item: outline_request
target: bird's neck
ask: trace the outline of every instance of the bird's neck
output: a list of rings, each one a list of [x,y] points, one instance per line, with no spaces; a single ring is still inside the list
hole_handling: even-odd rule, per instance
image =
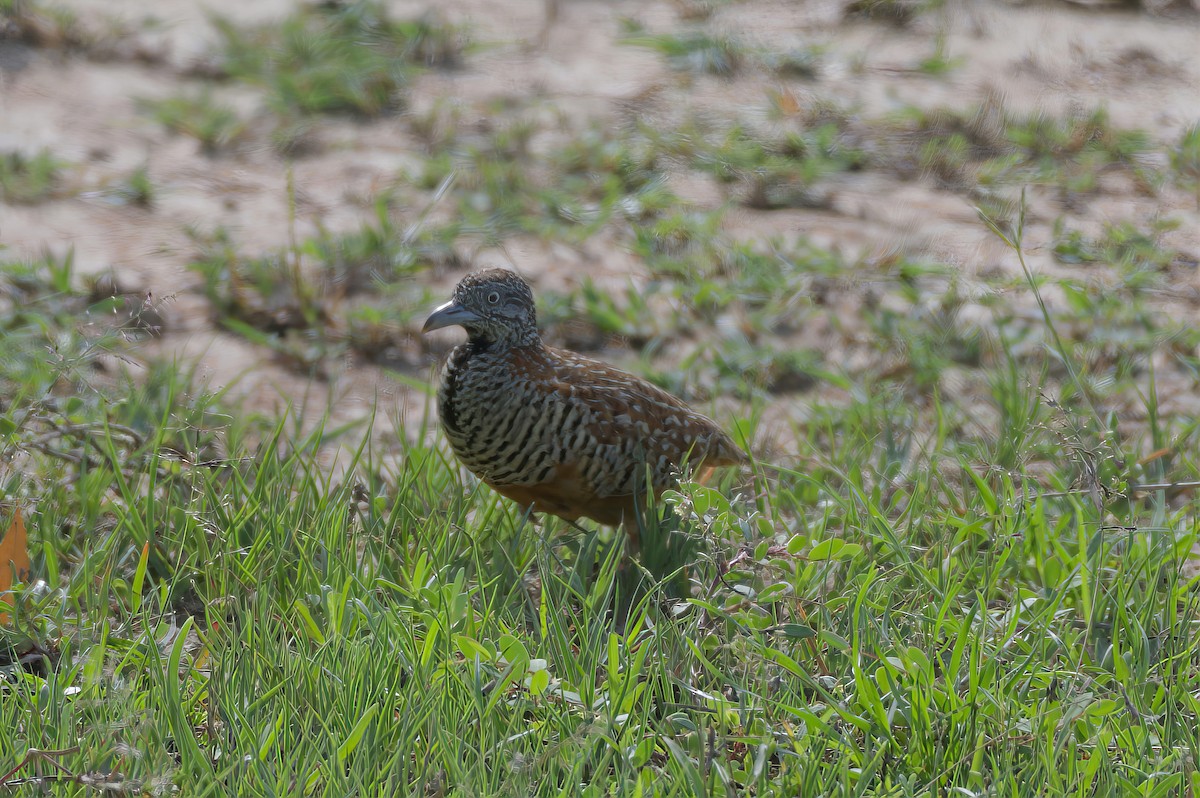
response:
[[[464,353],[468,357],[472,355],[487,352],[496,344],[495,340],[485,336],[476,334],[471,334],[462,346]]]
[[[539,334],[535,330],[528,333],[520,333],[497,338],[481,332],[469,331],[467,343],[475,353],[482,353],[492,350],[501,351],[514,348],[529,347],[542,347],[542,342]]]

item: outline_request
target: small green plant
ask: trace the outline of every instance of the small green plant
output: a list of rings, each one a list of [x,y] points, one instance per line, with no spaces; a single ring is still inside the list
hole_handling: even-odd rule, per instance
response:
[[[273,348],[304,372],[323,366],[328,358],[344,351],[346,344],[379,362],[393,357],[385,352],[396,349],[398,339],[411,336],[413,319],[428,309],[430,296],[411,279],[429,269],[459,268],[462,264],[454,247],[460,228],[455,225],[433,226],[418,222],[405,229],[396,228],[386,197],[377,202],[375,219],[350,232],[337,234],[324,230],[287,248],[249,258],[240,254],[224,229],[209,235],[193,234],[200,251],[190,266],[204,278],[205,291],[219,322],[250,339]]]
[[[1192,189],[1196,193],[1197,207],[1200,207],[1200,123],[1190,127],[1183,132],[1178,143],[1170,152],[1170,163],[1181,186]]]
[[[324,287],[313,281],[300,265],[298,259],[284,251],[263,257],[245,258],[237,252],[227,232],[219,229],[213,235],[197,239],[201,251],[190,266],[204,278],[206,293],[219,318],[232,320],[269,333],[282,334],[292,330],[304,330],[317,326],[330,319]]]
[[[46,148],[31,157],[18,152],[0,153],[0,195],[7,203],[34,204],[56,197],[63,189],[62,180],[62,162],[57,159]]]
[[[986,189],[1007,184],[1039,183],[1058,187],[1069,199],[1095,194],[1100,176],[1110,170],[1124,170],[1149,191],[1160,181],[1155,170],[1142,156],[1151,148],[1145,131],[1115,129],[1103,108],[1088,114],[1055,119],[1042,114],[1023,116],[1010,113],[996,98],[990,98],[972,111],[910,109],[879,123],[880,128],[894,132],[881,140],[886,164],[906,175],[929,174],[952,186]]]
[[[48,4],[35,0],[0,0],[0,20],[12,33],[14,38],[45,48],[85,49],[87,38],[85,31],[81,28],[77,14],[69,8],[54,4]]]
[[[650,34],[635,25],[628,27],[623,42],[628,45],[652,49],[662,54],[673,69],[726,77],[734,75],[741,69],[746,57],[745,49],[734,39],[727,37],[714,37],[701,32],[691,32],[683,34]]]
[[[934,77],[943,77],[963,62],[963,58],[953,58],[948,55],[946,36],[944,32],[940,32],[935,38],[935,44],[933,53],[919,63],[918,68],[921,72]]]
[[[0,403],[0,473],[10,467],[16,454],[32,449],[66,463],[83,463],[81,454],[62,454],[62,447],[84,443],[101,428],[96,426],[100,394],[115,384],[96,364],[100,354],[127,354],[134,343],[158,332],[158,311],[141,291],[118,290],[111,279],[94,278],[90,286],[76,274],[73,252],[59,258],[48,253],[34,259],[0,259],[0,326],[5,332],[5,352],[0,361],[0,390],[5,398]]]
[[[361,294],[409,278],[428,268],[457,268],[463,266],[453,246],[461,230],[457,223],[435,226],[417,223],[405,229],[398,228],[394,221],[390,204],[385,196],[375,202],[375,219],[348,233],[335,234],[322,230],[313,238],[299,245],[298,252],[309,259],[339,295]]]
[[[1152,186],[1157,179],[1148,165],[1141,163],[1138,157],[1150,148],[1149,138],[1143,130],[1120,130],[1113,127],[1106,111],[1101,108],[1089,114],[1057,119],[1038,114],[1009,120],[1008,137],[1036,178],[1055,183],[1071,194],[1091,193],[1097,188],[1097,176],[1107,169],[1116,168],[1127,169],[1147,186]]]
[[[483,246],[494,245],[517,233],[531,233],[547,239],[581,242],[614,223],[646,221],[663,213],[677,201],[666,182],[666,168],[656,144],[639,129],[611,130],[592,127],[578,133],[540,157],[533,156],[528,145],[538,129],[520,108],[515,115],[503,117],[484,135],[458,135],[454,146],[427,159],[414,179],[420,187],[431,190],[443,184],[449,185],[448,195],[455,204],[461,232],[478,240]]]
[[[1175,220],[1155,220],[1146,230],[1129,223],[1107,224],[1101,236],[1090,238],[1075,230],[1067,230],[1061,222],[1056,224],[1054,254],[1061,263],[1089,266],[1088,274],[1056,281],[1066,303],[1057,315],[1064,340],[1078,344],[1078,357],[1094,368],[1111,368],[1115,377],[1122,379],[1135,378],[1143,362],[1168,341],[1188,338],[1190,324],[1155,311],[1151,297],[1168,286],[1176,265],[1182,262],[1181,254],[1163,245],[1162,236],[1179,225]]]
[[[944,4],[944,0],[854,0],[844,7],[844,13],[848,16],[860,16],[875,20],[885,21],[901,27],[908,26],[922,15],[939,8]]]
[[[1077,230],[1067,230],[1061,220],[1056,222],[1054,252],[1056,258],[1061,262],[1070,264],[1099,263],[1109,265],[1127,273],[1143,271],[1162,272],[1179,259],[1179,253],[1162,247],[1162,235],[1180,227],[1177,219],[1155,219],[1146,231],[1128,222],[1105,225],[1102,236],[1091,240]]]
[[[414,67],[452,67],[460,62],[465,44],[462,31],[431,16],[411,21],[392,20],[383,4],[374,0],[355,0],[350,3],[309,6],[276,24],[243,30],[227,19],[215,19],[222,41],[222,66],[231,78],[265,87],[273,111],[285,116],[347,113],[370,117],[396,112],[405,106],[408,81]]]
[[[749,47],[733,37],[720,35],[716,36],[696,30],[679,33],[651,34],[638,24],[627,19],[622,44],[654,50],[661,54],[673,69],[682,72],[730,77],[744,71],[749,65],[757,65],[781,77],[813,79],[818,75],[822,53],[819,47],[798,46],[781,50],[769,50]]]
[[[931,175],[946,184],[956,186],[976,186],[983,181],[983,171],[996,164],[1008,165],[1017,158],[1006,134],[1006,112],[997,101],[990,99],[969,112],[945,109],[908,108],[872,125],[873,131],[884,131],[883,139],[886,165],[905,176]]]
[[[615,219],[634,221],[652,218],[664,212],[677,201],[666,185],[665,168],[654,145],[641,132],[629,131],[619,136],[597,128],[590,128],[550,154],[549,161],[556,171],[538,193],[549,224],[563,226],[567,236],[577,239],[587,238]]]
[[[705,380],[701,367],[705,360],[710,361],[713,372],[710,395],[734,395],[749,400],[761,391],[770,394],[789,394],[807,392],[823,379],[837,385],[843,382],[826,367],[821,353],[810,349],[797,349],[766,341],[755,342],[740,336],[719,341],[701,349],[687,360],[687,365],[701,372],[698,379]]]
[[[739,127],[728,129],[721,138],[709,137],[686,145],[696,168],[712,173],[722,183],[738,185],[740,192],[739,200],[749,207],[764,210],[789,207],[820,207],[825,201],[814,186],[823,178],[835,173],[859,168],[865,163],[865,156],[855,148],[846,146],[838,122],[824,122],[813,126],[787,132],[776,138],[769,139],[754,135]]]
[[[809,80],[813,80],[819,77],[823,55],[822,48],[815,46],[796,46],[786,50],[766,52],[760,55],[760,60],[765,68],[778,75],[785,78],[799,78]]]
[[[965,323],[958,317],[965,300],[951,285],[935,302],[928,299],[904,309],[881,308],[868,320],[874,329],[876,343],[882,347],[880,354],[888,365],[887,372],[890,376],[902,375],[921,391],[934,390],[940,385],[947,370],[953,366],[980,367],[991,343],[987,329],[978,324]],[[920,295],[912,294],[914,300]]]
[[[463,115],[463,106],[457,102],[446,98],[441,98],[423,112],[414,112],[409,115],[408,122],[409,129],[423,144],[428,154],[436,157],[448,151],[458,142],[458,131]]]
[[[135,169],[121,182],[112,191],[113,195],[123,202],[140,208],[147,209],[153,206],[155,201],[156,189],[150,177],[148,166],[144,164]]]
[[[343,338],[347,347],[370,362],[398,371],[424,375],[433,359],[426,349],[429,339],[420,335],[420,329],[430,309],[438,304],[439,296],[426,285],[413,280],[404,280],[393,284],[380,286],[370,294],[355,298],[353,302],[347,303],[341,316],[336,334]]]
[[[487,141],[469,143],[454,153],[431,159],[425,163],[425,172],[418,179],[419,184],[429,189],[449,181],[452,185],[452,195],[455,199],[463,232],[476,237],[486,245],[498,243],[517,232],[528,228],[539,213],[535,187],[527,161],[526,145],[535,130],[526,121],[519,120],[509,125],[502,125]]]
[[[550,340],[572,349],[583,350],[600,350],[620,343],[638,350],[652,348],[678,332],[684,320],[665,302],[658,301],[666,298],[657,286],[637,287],[630,283],[621,291],[603,290],[589,277],[585,277],[578,289],[563,295],[549,294],[540,297],[539,320]]]
[[[634,230],[634,252],[646,262],[652,274],[682,280],[690,275],[703,276],[716,264],[715,248],[722,241],[721,226],[724,213],[720,210],[712,212],[678,211],[636,226]]]
[[[161,100],[139,100],[139,107],[171,132],[189,136],[197,140],[206,154],[214,155],[236,143],[245,131],[246,125],[233,108],[216,100],[211,91],[206,89],[198,92],[181,93]]]

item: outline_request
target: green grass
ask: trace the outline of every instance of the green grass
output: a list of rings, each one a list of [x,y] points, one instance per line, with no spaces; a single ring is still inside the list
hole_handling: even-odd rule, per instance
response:
[[[851,18],[858,17],[895,24],[900,27],[907,27],[922,16],[943,7],[943,0],[854,0],[845,6],[845,15]]]
[[[813,190],[820,180],[831,175],[860,168],[866,161],[865,155],[844,141],[838,121],[820,121],[776,136],[756,135],[736,126],[722,133],[694,135],[683,131],[679,140],[667,146],[690,158],[694,168],[711,174],[721,183],[735,187],[735,198],[747,207],[764,210],[792,207],[821,207],[826,201]]]
[[[395,363],[395,350],[412,339],[433,299],[428,290],[412,279],[428,269],[461,267],[454,245],[459,233],[458,225],[428,226],[422,217],[402,228],[386,196],[375,204],[374,217],[355,230],[340,235],[322,229],[316,236],[269,253],[244,256],[223,229],[210,234],[193,233],[199,251],[190,266],[201,276],[217,322],[273,350],[299,371],[322,373],[327,363],[350,349],[374,361]]]
[[[222,18],[215,19],[221,38],[221,64],[230,78],[265,88],[271,109],[284,117],[337,113],[371,117],[397,112],[405,108],[407,85],[416,67],[453,67],[462,61],[465,43],[464,32],[431,16],[403,21],[392,19],[383,4],[370,0],[357,0],[349,3],[305,7],[279,23],[245,30]]]
[[[1157,189],[1159,161],[1191,189],[1194,131],[1160,151],[1143,133],[1115,129],[1102,112],[1062,118],[1020,117],[994,105],[869,121],[780,92],[766,125],[718,118],[671,124],[574,125],[535,102],[498,100],[482,110],[445,104],[403,121],[426,149],[423,167],[384,190],[358,228],[299,237],[278,250],[246,252],[227,233],[195,234],[194,264],[216,321],[303,372],[322,377],[348,357],[382,365],[423,387],[433,358],[418,327],[442,296],[430,287],[470,268],[470,252],[520,236],[561,247],[625,247],[642,266],[636,280],[614,287],[584,270],[560,293],[538,291],[539,315],[553,342],[603,353],[711,411],[760,457],[754,469],[707,487],[684,482],[644,524],[642,553],[631,559],[609,531],[533,523],[457,467],[427,416],[402,416],[386,439],[313,400],[267,419],[200,385],[186,364],[147,360],[139,343],[171,319],[111,275],[84,280],[70,257],[0,258],[0,532],[19,507],[29,529],[34,577],[14,590],[10,624],[0,626],[0,792],[35,794],[575,795],[1180,795],[1200,789],[1200,638],[1192,552],[1197,542],[1198,423],[1166,408],[1195,387],[1200,339],[1189,319],[1161,309],[1193,264],[1172,247],[1172,221],[1116,220],[1099,230],[1060,220],[1046,250],[1058,260],[1056,275],[979,273],[898,251],[857,256],[798,236],[739,236],[726,207],[686,206],[670,190],[673,175],[708,176],[744,214],[820,204],[821,182],[865,168],[928,176],[979,199],[985,224],[1023,256],[1024,210],[1004,190],[1026,184],[1084,203],[1110,171]],[[223,31],[227,77],[261,86],[291,135],[325,112],[367,117],[403,110],[411,70],[461,59],[461,32],[438,23],[397,23],[370,3],[313,6],[270,28]],[[700,37],[645,41],[690,70],[713,71],[717,57],[808,78],[806,52],[791,61]],[[220,150],[236,138],[202,93],[170,127]],[[153,205],[154,189],[143,167],[120,189],[132,204]],[[910,15],[935,3],[854,3],[860,13]],[[736,419],[714,397],[739,399]]]
[[[12,32],[13,37],[41,47],[86,51],[90,43],[88,33],[83,29],[74,11],[64,6],[43,3],[38,0],[0,0],[0,18]]]
[[[685,486],[664,498],[674,522],[649,526],[645,574],[595,534],[530,526],[484,488],[464,478],[439,445],[409,444],[387,466],[361,428],[300,432],[295,417],[257,426],[190,385],[188,373],[160,367],[138,387],[92,383],[56,408],[54,386],[87,376],[90,349],[127,345],[79,324],[86,302],[66,262],[8,265],[24,309],[6,308],[3,323],[18,338],[75,336],[73,348],[20,350],[25,367],[5,378],[30,390],[6,394],[4,437],[6,495],[25,509],[38,581],[17,590],[13,624],[2,633],[10,651],[0,704],[0,762],[15,767],[31,748],[50,753],[12,773],[78,795],[96,778],[127,794],[178,787],[194,794],[344,793],[528,795],[751,794],[928,795],[960,789],[1017,795],[1186,792],[1197,780],[1195,675],[1200,659],[1195,590],[1180,569],[1197,536],[1191,499],[1127,493],[1133,481],[1196,478],[1195,432],[1184,419],[1159,418],[1153,439],[1119,441],[1057,382],[1011,358],[989,370],[996,434],[971,427],[972,404],[937,394],[920,404],[868,385],[848,404],[813,403],[789,454],[740,487]],[[332,477],[318,453],[337,440],[356,452],[345,477]],[[54,440],[18,418],[29,413],[69,417]],[[1179,456],[1136,465],[1160,444]],[[741,428],[754,439],[764,432],[751,417]]]
[[[601,232],[660,216],[677,201],[665,183],[667,166],[661,149],[644,130],[589,127],[582,130],[556,129],[552,132],[563,142],[544,153],[533,154],[528,147],[533,136],[544,130],[530,119],[535,110],[523,106],[512,108],[498,103],[488,111],[496,117],[481,132],[462,129],[441,129],[442,124],[458,125],[460,120],[450,114],[418,120],[419,132],[434,147],[418,173],[409,176],[409,181],[424,190],[444,194],[454,211],[458,233],[481,246],[496,246],[521,233],[577,245]]]
[[[823,52],[819,46],[796,46],[785,50],[764,52],[760,58],[764,66],[776,75],[785,78],[798,78],[814,80],[820,76]]]
[[[148,164],[143,164],[132,171],[126,179],[118,184],[113,191],[114,195],[120,200],[128,204],[145,209],[150,209],[155,205],[157,190],[149,174]]]
[[[171,132],[189,136],[197,140],[205,154],[214,155],[235,143],[244,134],[246,125],[234,109],[215,100],[209,90],[196,93],[180,94],[160,100],[143,100],[138,103],[142,110]]]
[[[1192,189],[1197,195],[1197,206],[1200,207],[1200,124],[1194,125],[1183,132],[1176,147],[1170,152],[1170,162],[1176,179],[1183,187]]]
[[[948,55],[946,49],[945,35],[940,33],[935,39],[933,52],[926,58],[920,61],[917,68],[923,73],[932,77],[943,77],[963,63],[964,59],[960,57],[956,58]]]
[[[1152,193],[1162,181],[1156,169],[1143,157],[1153,148],[1144,131],[1115,128],[1104,109],[1057,118],[1043,114],[1022,115],[1009,112],[998,99],[992,99],[969,111],[910,108],[892,118],[893,135],[887,135],[888,120],[871,123],[864,135],[877,142],[883,164],[905,175],[929,174],[947,185],[976,191],[1007,185],[1044,185],[1058,190],[1068,205],[1083,203],[1099,191],[1099,178],[1109,172],[1123,172],[1131,176],[1145,192]]]
[[[726,77],[736,74],[742,67],[747,57],[746,48],[732,38],[716,36],[697,31],[680,34],[649,34],[635,23],[628,23],[623,42],[627,45],[652,49],[664,56],[673,69]]]
[[[34,204],[56,197],[63,189],[62,180],[63,163],[56,158],[47,150],[43,149],[31,157],[17,152],[0,153],[0,198],[9,203]]]
[[[749,46],[728,35],[711,35],[699,30],[676,33],[651,34],[635,21],[625,20],[622,42],[629,46],[649,49],[661,54],[672,69],[684,73],[705,74],[721,77],[732,77],[743,72],[751,65],[757,65],[782,78],[815,79],[818,75],[821,58],[820,48],[798,46],[782,50],[771,50]],[[693,18],[704,18],[709,14],[698,14]]]
[[[411,81],[425,68],[451,69],[461,66],[470,46],[464,28],[444,22],[434,11],[412,19],[395,19],[379,0],[355,0],[344,3],[305,4],[281,20],[245,27],[223,16],[211,17],[219,39],[205,72],[214,81],[234,82],[259,89],[272,122],[266,136],[277,153],[290,157],[307,155],[322,148],[318,121],[329,114],[369,120],[406,111]],[[213,95],[212,84],[159,100],[140,100],[142,110],[169,130],[196,138],[207,155],[216,155],[254,134],[255,126]]]

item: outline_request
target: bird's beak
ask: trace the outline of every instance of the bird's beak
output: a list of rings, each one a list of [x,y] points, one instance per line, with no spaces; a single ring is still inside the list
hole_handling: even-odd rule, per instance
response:
[[[465,326],[470,323],[479,321],[478,315],[464,308],[452,300],[437,307],[427,319],[422,327],[422,333],[427,333],[431,331],[451,326]]]

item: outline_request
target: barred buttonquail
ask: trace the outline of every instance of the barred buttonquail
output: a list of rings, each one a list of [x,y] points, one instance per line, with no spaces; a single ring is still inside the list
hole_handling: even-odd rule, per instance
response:
[[[686,461],[698,473],[745,462],[749,459],[713,421],[689,409],[683,402],[640,378],[600,362],[543,344],[538,331],[532,291],[522,278],[506,269],[491,269],[466,276],[456,287],[451,300],[437,308],[424,324],[424,332],[455,325],[465,327],[469,339],[451,352],[438,394],[440,421],[456,457],[470,470],[500,494],[533,511],[550,513],[571,521],[586,517],[610,526],[631,519],[640,500],[643,504],[646,477],[655,496],[673,484],[672,470]]]

